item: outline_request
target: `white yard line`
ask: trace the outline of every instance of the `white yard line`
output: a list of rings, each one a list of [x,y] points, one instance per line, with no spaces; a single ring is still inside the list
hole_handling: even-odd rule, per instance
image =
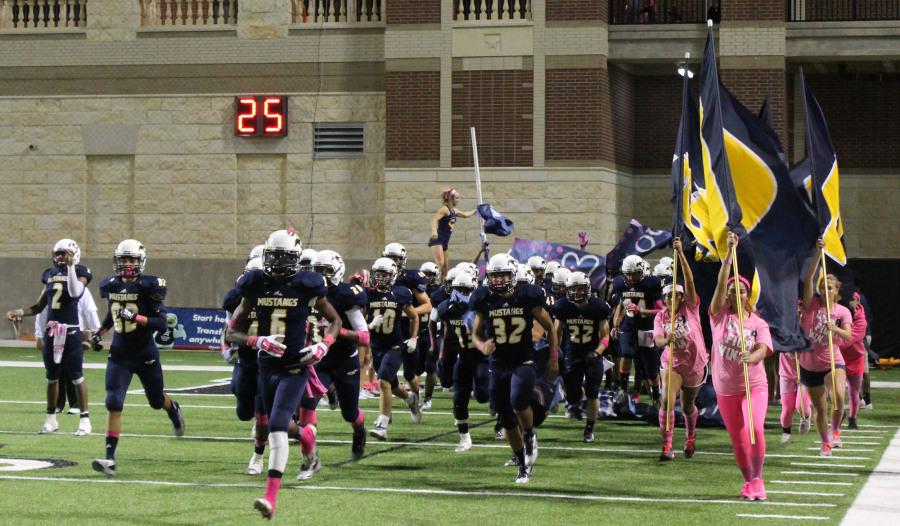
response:
[[[214,366],[206,365],[202,366],[190,365],[167,365],[163,362],[162,371],[169,371],[212,372],[232,372],[233,366]],[[0,360],[0,367],[19,368],[44,368],[43,362],[33,361],[20,361]],[[102,370],[106,369],[106,363],[83,363],[83,369],[92,369]]]
[[[833,467],[854,468],[865,468],[866,466],[862,464],[848,464],[826,463],[821,462],[817,463],[807,462],[790,462],[790,465],[795,466],[824,467],[823,466]]]
[[[842,521],[841,525],[856,525],[863,524],[867,526],[886,525],[895,525],[900,524],[900,429],[894,435],[877,466],[858,495]]]
[[[801,516],[789,515],[767,514],[740,514],[736,514],[737,517],[748,518],[768,518],[779,519],[802,520],[813,520],[817,521],[828,520],[828,517],[818,516]]]
[[[849,482],[841,482],[819,481],[812,481],[790,480],[771,480],[766,483],[773,484],[781,484],[804,485],[814,485],[837,486],[852,486],[853,484]]]
[[[822,476],[845,477],[858,477],[860,474],[852,473],[839,473],[823,472],[813,471],[791,470],[787,470],[779,472],[784,475],[809,475]]]
[[[842,497],[846,495],[843,493],[815,492],[796,491],[782,490],[771,490],[767,488],[766,490],[767,494],[780,494],[785,495],[808,496],[813,496],[836,497]]]
[[[900,382],[894,381],[874,381],[869,385],[873,388],[900,389]]]
[[[876,450],[865,448],[836,448],[831,451],[835,455],[845,452],[873,452]],[[820,451],[822,447],[810,447],[806,450],[813,451]]]
[[[509,497],[540,498],[558,500],[600,501],[607,502],[649,502],[667,504],[713,504],[808,508],[835,508],[837,504],[825,503],[800,503],[778,502],[749,503],[738,499],[651,498],[645,497],[586,495],[572,495],[560,493],[485,491],[472,491],[414,488],[406,488],[321,486],[289,484],[281,487],[304,491],[333,491],[387,493],[452,496],[485,497]],[[136,480],[101,478],[72,478],[0,475],[0,480],[37,481],[46,482],[65,482],[83,484],[126,484],[160,486],[226,488],[250,488],[262,491],[263,483],[237,483],[233,484],[217,483],[202,483],[144,480]]]

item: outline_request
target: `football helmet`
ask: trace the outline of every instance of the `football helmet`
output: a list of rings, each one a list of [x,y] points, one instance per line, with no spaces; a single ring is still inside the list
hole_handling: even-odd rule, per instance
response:
[[[526,265],[520,264],[517,267],[516,281],[520,284],[525,283],[530,284],[534,284],[534,275],[531,268]]]
[[[672,267],[668,267],[662,262],[661,262],[654,266],[653,272],[653,276],[658,277],[672,277]]]
[[[53,248],[51,258],[55,266],[64,267],[63,260],[63,253],[67,251],[71,252],[73,255],[73,265],[79,264],[80,260],[80,249],[76,241],[67,238],[63,238],[56,242]]]
[[[454,278],[452,286],[455,291],[459,291],[462,295],[470,295],[474,289],[477,288],[478,282],[476,277],[470,273],[466,272],[459,272]]]
[[[566,294],[566,288],[567,280],[571,272],[566,267],[561,267],[554,272],[551,284],[551,289],[552,293],[555,298],[563,298]]]
[[[302,243],[296,235],[286,230],[277,230],[269,236],[265,245],[263,255],[264,272],[269,276],[280,279],[287,278],[297,273],[300,268],[300,255],[302,251]]]
[[[255,270],[263,270],[264,266],[262,256],[254,258],[247,261],[243,273],[246,273]]]
[[[461,262],[456,265],[455,269],[456,268],[466,271],[470,273],[477,278],[479,274],[479,270],[478,266],[474,263],[468,262]]]
[[[299,261],[301,271],[311,271],[313,266],[313,262],[316,256],[317,252],[316,250],[310,248],[306,248],[301,251]]]
[[[263,258],[263,252],[265,247],[264,243],[253,247],[248,256],[247,261],[257,258]]]
[[[588,299],[590,292],[590,281],[584,272],[576,271],[570,273],[566,281],[566,295],[569,300],[575,303],[584,303]]]
[[[559,261],[551,261],[546,263],[544,274],[544,278],[552,281],[552,279],[555,273],[560,267]]]
[[[455,267],[448,270],[444,284],[443,284],[445,291],[449,293],[452,289],[455,277],[462,271],[457,267]]]
[[[500,294],[505,294],[513,291],[515,287],[518,264],[514,258],[507,254],[498,254],[491,257],[486,268],[486,276],[488,281],[488,285],[491,291]]]
[[[643,272],[644,276],[651,275],[652,271],[652,268],[649,262],[643,259],[642,260],[642,264]]]
[[[341,283],[345,270],[345,265],[341,256],[336,251],[330,250],[323,250],[316,253],[312,263],[313,270],[323,276],[330,285],[337,285]]]
[[[138,241],[133,239],[127,239],[120,242],[117,246],[114,252],[114,271],[117,276],[124,278],[133,278],[142,274],[145,267],[146,259],[146,254],[144,246]]]
[[[627,284],[632,285],[637,284],[644,276],[644,261],[640,256],[634,255],[629,255],[622,261],[621,270]]]
[[[402,271],[405,267],[407,260],[407,252],[405,248],[401,243],[393,242],[386,245],[381,256],[392,259],[397,265],[397,272]]]
[[[376,260],[372,267],[372,283],[377,290],[384,292],[390,291],[392,289],[398,273],[398,268],[396,263],[391,258],[383,257]]]
[[[674,265],[674,259],[671,257],[665,256],[661,258],[660,257],[659,263],[671,269]]]
[[[429,286],[439,282],[440,274],[440,270],[438,266],[433,262],[425,262],[420,266],[419,271],[425,275],[427,282]]]

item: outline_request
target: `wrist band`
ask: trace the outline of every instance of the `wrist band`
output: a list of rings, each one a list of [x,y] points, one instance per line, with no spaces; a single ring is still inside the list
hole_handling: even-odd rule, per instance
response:
[[[609,346],[609,342],[608,338],[603,338],[600,340],[600,344],[605,348]]]
[[[335,339],[333,335],[332,334],[328,334],[323,337],[322,343],[327,347],[329,347],[334,343]]]
[[[141,325],[146,325],[148,320],[146,316],[140,315],[136,315],[135,318],[135,322]]]
[[[550,359],[553,360],[558,360],[559,356],[559,354],[558,350],[550,350]]]
[[[227,327],[231,329],[235,329],[236,327],[236,320],[234,319],[228,319],[226,323]]]
[[[259,337],[257,336],[249,336],[247,339],[247,346],[250,347],[256,347]]]

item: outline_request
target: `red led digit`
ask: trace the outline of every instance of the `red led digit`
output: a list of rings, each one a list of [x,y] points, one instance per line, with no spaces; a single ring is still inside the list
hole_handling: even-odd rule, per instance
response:
[[[236,128],[239,134],[244,135],[253,135],[257,130],[256,124],[257,118],[257,101],[251,97],[242,97],[238,99],[238,112],[236,122]]]
[[[266,97],[263,102],[264,126],[264,131],[266,134],[277,135],[282,134],[284,130],[284,119],[282,107],[282,99],[279,97]]]

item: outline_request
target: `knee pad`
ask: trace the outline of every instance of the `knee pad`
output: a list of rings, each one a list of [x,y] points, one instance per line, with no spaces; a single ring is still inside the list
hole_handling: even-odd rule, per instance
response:
[[[108,393],[105,402],[105,406],[107,411],[114,412],[122,412],[124,405],[124,392],[121,396],[117,393]]]
[[[48,385],[49,383],[50,385],[59,383],[59,379],[52,379],[48,378],[47,381]]]
[[[148,394],[147,398],[149,403],[150,407],[156,410],[163,409],[165,400],[165,395],[161,393],[153,395]]]
[[[79,378],[71,381],[72,384],[78,386],[76,385],[80,385],[84,382],[84,378],[83,376]]]
[[[515,429],[518,425],[518,419],[513,411],[500,416],[500,422],[503,428],[508,429]]]

